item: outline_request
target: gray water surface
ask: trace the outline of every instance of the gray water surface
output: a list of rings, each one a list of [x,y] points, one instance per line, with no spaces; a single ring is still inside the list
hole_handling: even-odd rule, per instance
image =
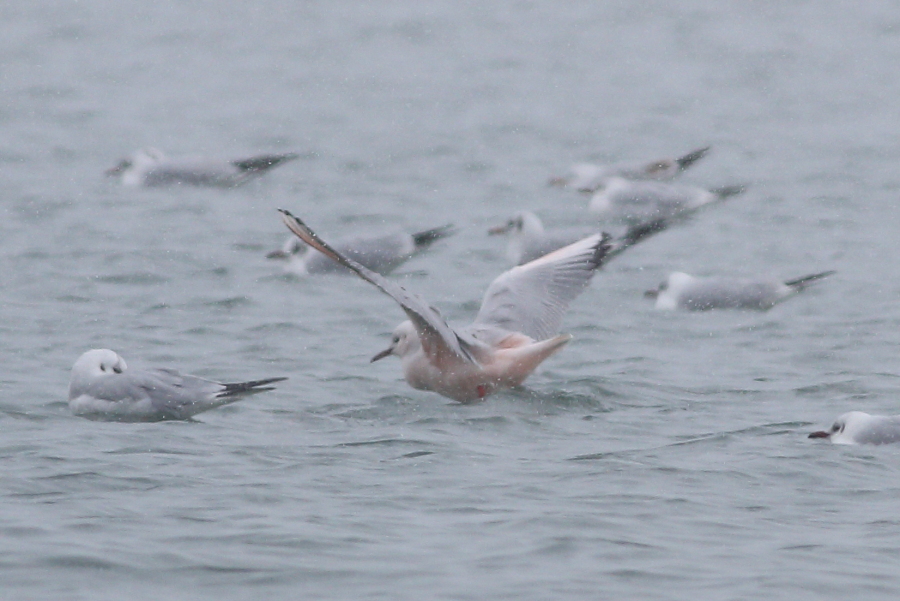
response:
[[[898,413],[900,325],[900,110],[900,8],[896,3],[728,2],[322,2],[40,3],[11,0],[0,5],[0,253],[2,357],[0,415],[0,590],[7,599],[896,599],[900,589],[899,447],[833,447],[805,438],[843,412]],[[391,276],[435,303],[453,324],[469,323],[489,282],[506,268],[503,244],[485,233],[520,209],[535,209],[550,224],[584,223],[587,198],[546,187],[546,180],[577,160],[635,160],[681,153],[709,144],[714,151],[683,178],[697,185],[749,184],[748,192],[630,250],[601,273],[574,304],[563,325],[576,339],[529,378],[527,386],[467,407],[405,385],[397,360],[368,364],[403,315],[392,301],[364,282],[349,277],[290,278],[263,257],[287,236],[275,208],[288,208],[328,238],[399,226],[412,231],[454,222],[461,231]],[[222,381],[288,375],[278,389],[182,423],[97,423],[71,416],[65,400],[70,367],[83,350],[114,348],[132,365],[163,365]],[[103,171],[140,146],[156,146],[174,155],[240,156],[295,151],[303,157],[240,189],[129,189],[104,179]],[[769,312],[661,313],[640,296],[673,269],[708,275],[796,277],[829,269],[837,275]]]

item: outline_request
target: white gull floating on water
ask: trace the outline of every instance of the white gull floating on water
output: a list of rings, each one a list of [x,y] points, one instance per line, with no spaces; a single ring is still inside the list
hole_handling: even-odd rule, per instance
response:
[[[549,180],[550,185],[569,187],[582,192],[593,192],[606,179],[612,177],[620,177],[632,180],[649,180],[666,181],[674,178],[706,155],[711,147],[705,147],[676,158],[663,158],[647,162],[625,162],[606,165],[600,165],[588,163],[580,163],[570,166],[568,175],[561,177],[554,177]]]
[[[797,294],[813,284],[836,272],[827,271],[783,282],[775,279],[747,279],[720,277],[699,277],[680,272],[673,272],[657,288],[646,291],[644,296],[654,299],[656,308],[668,310],[679,309],[698,311],[717,309],[737,309],[768,310],[778,303]]]
[[[836,444],[869,444],[876,445],[900,442],[900,416],[875,416],[859,411],[852,411],[839,416],[830,429],[826,431],[819,431],[809,434],[808,438],[822,438],[827,439]]]
[[[488,229],[489,235],[508,235],[507,258],[516,265],[524,264],[593,234],[599,233],[599,228],[571,228],[546,230],[540,218],[534,212],[522,211],[503,225]],[[606,257],[607,261],[643,239],[668,227],[671,223],[663,218],[632,225],[623,235],[611,242],[611,248]]]
[[[486,292],[479,312],[472,324],[458,330],[451,328],[439,313],[422,298],[337,252],[288,211],[280,210],[285,225],[306,243],[331,257],[394,299],[410,318],[395,329],[390,346],[373,357],[372,362],[394,354],[401,359],[405,379],[413,388],[432,391],[462,403],[477,401],[499,390],[520,385],[537,366],[571,340],[571,335],[558,335],[562,320],[570,302],[582,292],[610,249],[607,236],[596,234],[536,260],[503,273],[491,283]]]
[[[74,414],[91,419],[111,421],[145,421],[184,420],[204,411],[240,400],[246,396],[274,389],[266,385],[287,379],[283,377],[225,384],[189,375],[183,375],[171,369],[129,370],[123,358],[110,349],[95,349],[86,352],[76,361],[72,369],[69,390],[69,405]]]
[[[452,224],[411,234],[400,232],[375,236],[359,236],[338,241],[332,246],[339,252],[367,268],[384,275],[397,268],[411,258],[428,249],[433,243],[454,233]],[[352,273],[348,269],[331,258],[312,248],[292,234],[280,250],[271,252],[266,256],[271,259],[281,259],[286,261],[284,268],[286,272],[301,275],[328,273]]]
[[[168,158],[160,151],[154,148],[145,148],[137,151],[130,157],[123,160],[114,167],[106,171],[107,176],[119,178],[124,185],[152,187],[180,184],[217,187],[235,187],[263,174],[274,167],[299,157],[295,153],[260,155],[243,159],[223,160],[184,157],[178,158]]]
[[[634,181],[619,177],[608,178],[594,193],[589,204],[589,211],[607,219],[633,223],[658,218],[670,219],[745,192],[745,186],[741,185],[723,187],[710,190],[688,185],[646,181]]]

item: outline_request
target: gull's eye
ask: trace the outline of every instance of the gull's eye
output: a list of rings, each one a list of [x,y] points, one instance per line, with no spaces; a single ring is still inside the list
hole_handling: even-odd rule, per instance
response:
[[[104,363],[103,365],[101,362],[100,366],[100,370],[104,372],[106,371],[106,367]]]
[[[843,426],[841,424],[836,422],[832,427],[831,431],[834,432],[842,431],[843,430]]]
[[[394,335],[392,339],[392,343],[396,344],[397,343],[400,341],[400,337],[398,335]]]
[[[668,286],[668,282],[667,281],[661,283],[658,288],[659,291],[663,291],[667,290]]]

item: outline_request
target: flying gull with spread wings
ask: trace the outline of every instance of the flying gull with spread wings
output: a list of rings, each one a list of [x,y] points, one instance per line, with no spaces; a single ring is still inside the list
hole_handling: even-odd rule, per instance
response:
[[[390,346],[372,358],[373,362],[393,354],[400,358],[406,381],[414,388],[432,391],[462,403],[478,401],[499,390],[518,386],[547,358],[558,351],[571,340],[571,335],[558,333],[569,304],[583,291],[610,249],[609,237],[598,233],[499,275],[487,289],[480,309],[473,323],[461,329],[453,329],[435,308],[422,298],[336,251],[303,222],[285,210],[280,210],[285,225],[303,241],[346,267],[396,301],[409,318],[394,330]]]

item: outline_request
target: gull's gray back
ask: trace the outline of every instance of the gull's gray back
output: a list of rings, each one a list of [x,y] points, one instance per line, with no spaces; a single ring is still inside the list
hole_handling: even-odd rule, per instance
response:
[[[148,169],[144,178],[144,186],[161,186],[175,184],[218,186],[228,187],[237,185],[247,178],[233,163],[225,160],[219,161],[187,158],[183,159],[167,159]]]
[[[871,420],[864,429],[854,435],[854,441],[859,444],[871,444],[876,445],[900,442],[900,416],[871,416]]]
[[[200,411],[194,410],[201,407],[205,410],[215,405],[215,394],[223,389],[221,384],[193,376],[181,375],[174,371],[165,369],[141,370],[130,369],[121,374],[101,378],[82,384],[75,382],[70,391],[70,399],[83,395],[111,402],[133,402],[147,401],[157,415],[153,417],[165,419],[184,419]]]
[[[401,232],[397,232],[375,238],[361,239],[348,239],[334,244],[333,247],[345,256],[373,271],[383,274],[388,273],[410,258],[414,251],[414,246],[410,235]],[[311,253],[306,262],[306,269],[308,273],[333,273],[349,270],[332,259],[317,251],[310,248],[307,252]]]
[[[679,306],[687,309],[700,311],[720,308],[766,310],[791,294],[791,290],[779,282],[773,281],[761,281],[721,278],[703,278],[692,282],[679,296]]]

